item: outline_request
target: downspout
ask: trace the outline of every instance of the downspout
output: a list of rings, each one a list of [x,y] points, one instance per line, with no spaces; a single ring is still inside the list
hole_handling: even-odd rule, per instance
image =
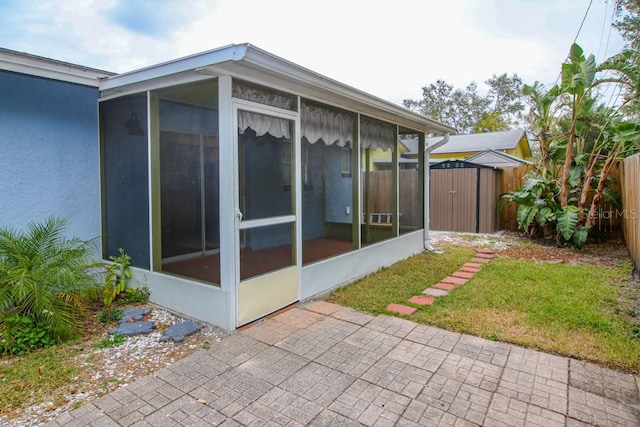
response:
[[[437,148],[445,144],[449,141],[450,135],[449,133],[445,133],[444,138],[431,146],[425,147],[424,160],[425,165],[424,168],[424,181],[423,185],[424,191],[424,225],[423,229],[424,239],[424,250],[433,251],[435,250],[431,244],[429,234],[430,212],[430,205],[429,201],[430,193],[430,167],[429,163],[430,153]]]

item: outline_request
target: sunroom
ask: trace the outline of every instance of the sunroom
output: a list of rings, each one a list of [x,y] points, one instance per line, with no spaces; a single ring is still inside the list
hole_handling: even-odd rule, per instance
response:
[[[153,303],[231,330],[301,300],[315,297],[424,249],[425,237],[425,134],[448,134],[456,131],[403,108],[327,78],[248,44],[233,45],[101,80],[100,119],[103,255],[106,259],[122,248],[131,256],[134,270],[133,286],[149,286]],[[400,169],[398,150],[399,136],[418,135],[421,154],[415,169]],[[374,170],[372,158],[390,158],[392,170]]]

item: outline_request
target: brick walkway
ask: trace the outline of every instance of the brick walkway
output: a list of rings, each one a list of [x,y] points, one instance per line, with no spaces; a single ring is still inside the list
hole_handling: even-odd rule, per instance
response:
[[[477,248],[475,257],[469,262],[464,264],[459,270],[444,278],[439,282],[428,288],[423,291],[423,295],[412,296],[408,301],[413,304],[421,306],[434,304],[436,298],[445,296],[457,287],[464,285],[478,273],[483,265],[488,263],[496,256],[493,250],[485,248]],[[387,311],[402,315],[410,315],[416,312],[418,308],[395,303],[390,303],[386,308]]]
[[[636,377],[587,363],[451,332],[390,316],[374,316],[324,302],[312,302],[295,307],[227,337],[207,350],[199,350],[191,356],[52,421],[48,426],[258,426],[303,425],[326,426],[421,426],[444,425],[467,426],[640,426],[640,399]]]

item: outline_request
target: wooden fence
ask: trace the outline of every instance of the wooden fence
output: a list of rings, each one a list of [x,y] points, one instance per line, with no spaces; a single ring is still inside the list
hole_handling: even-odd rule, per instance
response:
[[[620,184],[622,189],[622,211],[620,216],[622,219],[622,228],[627,246],[636,270],[640,270],[640,153],[624,160],[622,163],[622,171],[620,180]]]
[[[620,229],[622,220],[619,214],[620,208],[602,201],[598,215],[598,220],[594,228],[594,230],[602,234],[611,233]],[[527,165],[513,168],[503,168],[500,187],[500,194],[510,192],[522,187],[525,178],[528,173],[536,169],[534,166]],[[512,202],[508,202],[502,209],[500,216],[500,229],[512,231],[518,231],[517,216],[517,205]],[[614,167],[610,173],[610,177],[616,182],[610,186],[615,191],[620,193],[622,186],[620,182],[620,167]],[[592,193],[589,198],[591,201]]]
[[[525,176],[528,172],[535,170],[534,166],[528,165],[518,167],[504,168],[502,171],[500,186],[500,194],[511,192],[522,187]],[[500,213],[499,223],[500,229],[512,231],[518,230],[517,217],[517,206],[514,202],[510,202],[504,205]],[[499,206],[502,202],[500,200],[498,204]]]
[[[398,195],[399,201],[400,224],[410,226],[422,227],[422,207],[421,203],[422,197],[419,193],[420,186],[419,181],[419,175],[417,170],[405,170],[403,169],[399,171],[399,191]],[[393,208],[392,198],[393,193],[392,189],[393,180],[392,171],[375,171],[370,173],[369,180],[369,190],[371,195],[370,202],[370,213],[393,213]]]

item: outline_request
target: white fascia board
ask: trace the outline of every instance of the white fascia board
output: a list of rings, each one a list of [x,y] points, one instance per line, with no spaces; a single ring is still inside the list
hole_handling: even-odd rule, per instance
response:
[[[416,130],[437,131],[454,134],[458,132],[454,128],[432,120],[426,117],[395,104],[324,76],[285,60],[253,46],[250,46],[243,60],[283,76],[287,76],[302,83],[306,86],[319,88],[323,90],[343,97],[348,98],[375,109],[383,111],[399,118],[411,121]],[[367,114],[366,110],[361,113]]]
[[[99,87],[101,91],[107,91],[120,88],[124,86],[145,82],[164,77],[181,73],[197,70],[204,67],[217,64],[224,62],[241,60],[244,56],[248,46],[246,43],[239,45],[230,45],[216,49],[159,64],[133,71],[117,75],[101,81]]]
[[[111,76],[112,73],[71,64],[12,51],[0,50],[0,70],[4,70],[22,74],[51,79],[94,87],[99,87],[99,79]]]
[[[108,97],[120,91],[130,93],[133,86],[140,90],[147,90],[151,85],[158,87],[154,82],[162,81],[161,86],[169,82],[170,78],[197,72],[210,75],[221,75],[225,74],[240,78],[247,77],[256,83],[268,85],[273,82],[282,82],[277,88],[307,98],[312,99],[376,118],[392,122],[413,130],[426,133],[437,131],[456,134],[455,129],[425,117],[402,107],[321,75],[249,44],[231,45],[171,61],[101,80],[99,88],[102,92],[103,97]]]

